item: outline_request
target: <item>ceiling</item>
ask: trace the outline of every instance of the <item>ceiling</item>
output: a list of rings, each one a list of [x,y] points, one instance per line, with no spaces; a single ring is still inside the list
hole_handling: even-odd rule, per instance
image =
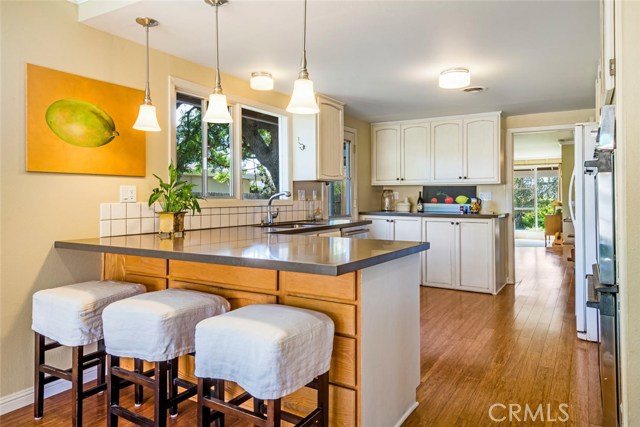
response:
[[[599,0],[565,1],[535,0],[484,1],[308,0],[308,69],[317,91],[344,102],[347,113],[370,122],[501,110],[505,116],[589,108],[595,105],[594,84],[599,53]],[[220,9],[221,71],[246,79],[252,71],[269,70],[274,76],[276,90],[290,94],[299,66],[302,41],[303,2],[290,0],[232,0]],[[82,21],[89,26],[143,44],[145,34],[135,22],[137,16],[148,16],[159,20],[160,26],[151,30],[150,42],[152,48],[210,67],[214,66],[214,9],[200,0],[129,1],[119,7]],[[469,93],[439,88],[437,82],[440,70],[460,66],[468,67],[472,74],[471,84],[489,87],[486,93]],[[91,0],[78,7],[91,7]]]
[[[567,143],[572,144],[574,136],[573,130],[562,130],[558,131],[531,132],[523,133],[517,133],[513,135],[514,143],[514,161],[523,160],[558,159],[562,157],[562,147],[559,140],[563,140]]]

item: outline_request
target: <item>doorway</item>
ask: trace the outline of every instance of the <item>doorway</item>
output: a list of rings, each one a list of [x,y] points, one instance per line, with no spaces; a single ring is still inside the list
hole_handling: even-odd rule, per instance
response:
[[[345,176],[343,180],[328,183],[329,217],[333,219],[342,218],[350,218],[358,216],[356,189],[356,148],[357,130],[345,127],[344,134],[342,159]]]

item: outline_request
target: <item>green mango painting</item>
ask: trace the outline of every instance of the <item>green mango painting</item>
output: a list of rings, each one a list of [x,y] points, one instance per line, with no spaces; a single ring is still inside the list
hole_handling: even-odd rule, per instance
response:
[[[85,101],[74,99],[61,99],[51,104],[48,108],[45,115],[46,122],[49,127],[59,138],[68,143],[76,146],[94,148],[109,144],[118,134],[114,121],[104,110],[94,104]]]

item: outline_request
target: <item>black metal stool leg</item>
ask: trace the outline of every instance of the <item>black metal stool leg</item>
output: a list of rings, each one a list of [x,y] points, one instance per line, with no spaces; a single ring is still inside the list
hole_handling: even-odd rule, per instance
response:
[[[320,427],[329,427],[329,376],[328,371],[318,377],[317,384],[318,384],[317,397],[317,406],[322,409],[322,416],[321,420],[319,424]]]
[[[142,406],[143,401],[143,386],[139,385],[134,385],[134,403],[136,407]],[[134,359],[134,371],[141,374],[144,373],[144,364],[143,360],[139,359]]]
[[[35,334],[35,352],[34,387],[34,417],[37,421],[43,417],[44,395],[44,385],[45,374],[39,369],[45,362],[45,337],[37,332]]]
[[[97,367],[97,385],[106,384],[106,354],[98,357],[99,363]],[[105,348],[104,339],[98,341],[97,351],[102,353],[105,352]]]
[[[169,398],[171,399],[175,398],[178,394],[178,387],[176,381],[178,377],[178,358],[173,358],[169,363]],[[171,405],[169,412],[172,418],[177,417],[178,413],[178,403],[176,402]]]
[[[72,370],[71,374],[72,392],[72,423],[73,427],[82,427],[83,391],[83,356],[84,352],[83,346],[74,346],[72,349]]]
[[[167,384],[168,380],[167,375],[168,362],[164,361],[162,362],[155,362],[154,367],[155,384],[154,385],[154,414],[155,426],[160,427],[167,427]]]
[[[112,406],[119,406],[120,383],[120,379],[116,376],[112,374],[112,368],[119,366],[120,362],[118,356],[107,355],[106,362],[107,360],[107,404],[108,408],[107,417],[107,427],[118,427],[118,416],[112,412]]]
[[[272,400],[267,400],[267,418],[266,427],[281,427],[281,399],[276,399]]]

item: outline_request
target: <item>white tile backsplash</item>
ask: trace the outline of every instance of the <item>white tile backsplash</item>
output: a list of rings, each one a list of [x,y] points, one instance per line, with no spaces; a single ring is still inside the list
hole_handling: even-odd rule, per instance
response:
[[[124,219],[116,219],[111,221],[111,236],[117,236],[126,235],[126,220]]]
[[[101,203],[100,206],[100,220],[110,220],[111,218],[111,214],[110,203]]]
[[[107,219],[108,220],[101,220],[100,223],[100,232],[99,237],[107,237],[111,236],[111,221]]]
[[[139,218],[135,218],[131,219],[127,219],[126,222],[126,233],[127,235],[136,234],[140,234],[141,232],[141,219]]]
[[[141,204],[139,203],[127,203],[126,206],[126,215],[127,219],[141,218]]]
[[[135,203],[100,203],[100,215],[99,232],[101,237],[150,233],[158,232],[159,226],[158,213],[161,209],[157,203],[150,208],[146,202],[139,202]],[[267,206],[241,206],[237,207],[215,208],[202,208],[201,213],[189,214],[185,215],[185,229],[189,230],[231,227],[259,224],[267,217]],[[300,201],[295,201],[292,206],[278,206],[279,212],[277,222],[293,221],[307,219],[309,209],[319,205],[320,202]]]
[[[123,203],[111,203],[110,206],[111,215],[111,219],[125,219],[126,217],[126,210],[127,204]]]

